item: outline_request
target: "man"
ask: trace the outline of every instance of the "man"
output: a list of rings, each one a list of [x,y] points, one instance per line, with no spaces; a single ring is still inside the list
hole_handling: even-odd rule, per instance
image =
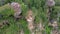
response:
[[[12,1],[11,6],[14,10],[14,17],[16,18],[20,18],[21,16],[20,17],[21,12],[21,8],[19,3],[15,2],[13,2]]]

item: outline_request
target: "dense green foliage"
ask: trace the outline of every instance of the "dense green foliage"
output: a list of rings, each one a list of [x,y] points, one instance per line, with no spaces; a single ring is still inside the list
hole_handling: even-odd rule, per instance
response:
[[[45,24],[46,28],[45,26],[46,32],[48,34],[49,34],[49,33],[52,28],[49,28],[48,25],[46,25],[48,23],[47,14],[47,6],[45,4],[46,0],[4,0],[4,4],[3,2],[1,2],[3,0],[0,0],[0,13],[1,14],[5,16],[1,17],[0,18],[0,22],[2,22],[4,20],[8,20],[10,24],[10,26],[4,25],[3,28],[0,28],[0,34],[19,34],[19,32],[18,31],[22,29],[23,29],[25,34],[29,34],[30,32],[27,27],[27,23],[25,19],[19,19],[18,21],[14,21],[16,20],[12,17],[9,17],[9,15],[13,15],[14,14],[14,10],[7,4],[10,2],[16,2],[20,3],[22,10],[22,14],[24,18],[27,14],[27,11],[30,9],[32,9],[33,12],[35,17],[35,23],[39,23],[41,20],[43,24]],[[56,6],[55,4],[54,9],[52,13],[51,14],[51,18],[56,20],[57,19],[57,15],[60,11],[60,0],[55,0],[56,2]],[[60,26],[60,24],[59,21],[60,23],[60,18],[58,22]]]

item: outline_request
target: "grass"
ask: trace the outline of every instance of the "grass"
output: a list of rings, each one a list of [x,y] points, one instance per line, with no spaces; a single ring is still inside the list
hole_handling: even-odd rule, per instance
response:
[[[5,15],[4,16],[0,18],[0,22],[2,22],[3,20],[8,20],[10,24],[10,26],[4,25],[4,27],[3,28],[0,28],[0,34],[19,34],[19,31],[23,29],[25,34],[30,34],[30,32],[29,29],[27,27],[28,24],[27,24],[27,21],[25,19],[20,19],[17,21],[13,17],[9,17],[9,15],[13,15],[14,14],[14,10],[10,7],[10,5],[6,4],[3,6],[0,7],[0,14]],[[46,11],[46,8],[44,8],[44,10],[42,9],[42,7],[39,6],[38,10],[36,7],[32,6],[32,10],[35,17],[35,23],[39,23],[41,20],[43,24],[45,24],[45,31],[47,34],[50,34],[50,32],[52,29],[48,26],[48,20],[46,14],[47,11]],[[21,6],[22,13],[23,17],[26,17],[27,14],[27,11],[28,11],[28,5],[25,4],[25,3],[22,2],[22,0],[19,0],[18,1],[16,0],[16,2],[19,2]],[[54,10],[52,14],[52,18],[56,19],[57,16],[56,15],[57,12],[60,12],[60,6],[56,6],[54,7]],[[60,22],[59,22],[60,23]],[[59,25],[60,25],[60,24]]]

